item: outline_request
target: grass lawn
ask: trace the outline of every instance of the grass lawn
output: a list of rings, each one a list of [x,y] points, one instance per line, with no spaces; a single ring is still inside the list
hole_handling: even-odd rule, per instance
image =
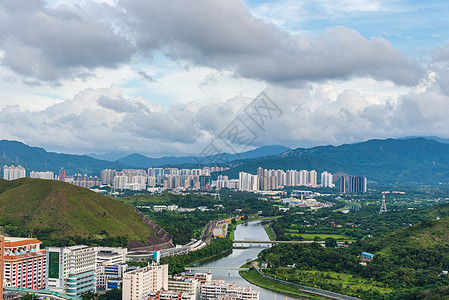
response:
[[[277,282],[267,279],[261,276],[256,270],[253,269],[248,271],[240,271],[239,273],[244,279],[253,284],[270,290],[284,294],[292,295],[297,296],[301,296],[301,299],[305,298],[306,299],[322,299],[322,298],[298,292],[298,288],[290,285]]]
[[[365,279],[360,277],[344,273],[330,272],[310,271],[286,269],[277,269],[276,274],[277,278],[290,281],[309,286],[320,288],[320,283],[331,284],[329,285],[340,286],[341,290],[335,292],[356,296],[358,296],[356,290],[373,291],[382,294],[387,294],[395,291],[382,283]]]
[[[324,240],[327,238],[333,238],[337,240],[342,241],[350,240],[352,239],[341,234],[333,234],[305,233],[295,233],[295,230],[287,229],[285,233],[293,238],[297,238],[301,235],[304,240],[314,240],[315,236],[320,238],[320,240]]]
[[[276,238],[271,229],[270,225],[269,224],[265,226],[264,225],[264,229],[268,236],[270,240],[276,240]]]

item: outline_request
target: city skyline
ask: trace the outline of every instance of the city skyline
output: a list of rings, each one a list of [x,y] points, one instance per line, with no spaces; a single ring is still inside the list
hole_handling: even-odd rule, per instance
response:
[[[446,115],[449,110],[447,61],[449,57],[449,34],[446,29],[447,1],[434,1],[426,4],[416,1],[259,1],[198,1],[189,5],[175,1],[163,2],[134,0],[124,1],[77,1],[51,0],[35,2],[31,5],[25,1],[1,1],[0,6],[0,71],[0,125],[1,139],[17,140],[53,151],[84,154],[117,151],[150,155],[196,155],[213,142],[225,152],[234,147],[221,140],[222,134],[262,92],[277,105],[280,111],[261,128],[247,119],[241,119],[255,135],[248,148],[279,144],[294,148],[359,142],[375,138],[415,136],[438,136],[448,139],[449,125]]]

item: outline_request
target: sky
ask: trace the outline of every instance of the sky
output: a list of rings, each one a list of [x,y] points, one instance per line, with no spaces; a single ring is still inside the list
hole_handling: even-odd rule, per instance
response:
[[[221,152],[239,152],[266,145],[282,145],[295,148],[360,142],[375,138],[396,138],[410,136],[437,136],[449,139],[449,33],[448,26],[449,1],[353,0],[284,0],[276,1],[254,0],[168,0],[164,1],[142,0],[77,1],[53,0],[0,0],[0,139],[16,140],[51,151],[79,154],[116,152],[139,153],[155,157],[170,155],[203,155]]]

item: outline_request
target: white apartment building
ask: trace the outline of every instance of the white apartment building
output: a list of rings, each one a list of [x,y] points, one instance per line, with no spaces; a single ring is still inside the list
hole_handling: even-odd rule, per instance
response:
[[[156,263],[152,263],[145,267],[134,270],[123,274],[122,295],[122,300],[146,300],[151,292],[159,291],[163,289],[168,290],[168,264],[160,265]]]
[[[128,177],[126,176],[115,176],[113,181],[113,185],[115,190],[124,190],[127,185],[128,185]]]
[[[30,174],[30,178],[33,178],[46,179],[50,180],[54,179],[54,173],[50,171],[41,172],[31,171]]]
[[[328,171],[325,171],[321,173],[321,187],[330,187],[330,188],[334,187],[333,180],[333,176],[332,174],[327,172]]]
[[[47,247],[47,274],[46,289],[64,292],[69,296],[80,297],[80,295],[89,291],[96,292],[96,270],[97,266],[96,261],[96,249],[93,247],[82,245],[66,247],[59,248],[55,247]]]
[[[242,191],[258,191],[259,189],[259,178],[257,175],[253,175],[249,173],[241,172],[239,174],[239,190]]]
[[[3,168],[3,178],[7,180],[13,180],[21,178],[26,177],[26,169],[21,166],[20,165],[16,167],[14,166],[13,165],[8,167],[6,164]]]

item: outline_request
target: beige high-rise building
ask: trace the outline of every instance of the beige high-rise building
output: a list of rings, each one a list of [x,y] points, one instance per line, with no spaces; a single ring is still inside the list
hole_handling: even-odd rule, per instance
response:
[[[168,264],[160,265],[156,263],[152,263],[145,267],[139,269],[124,273],[123,277],[122,294],[122,300],[142,300],[147,299],[151,292],[158,291],[162,289],[168,290]]]

